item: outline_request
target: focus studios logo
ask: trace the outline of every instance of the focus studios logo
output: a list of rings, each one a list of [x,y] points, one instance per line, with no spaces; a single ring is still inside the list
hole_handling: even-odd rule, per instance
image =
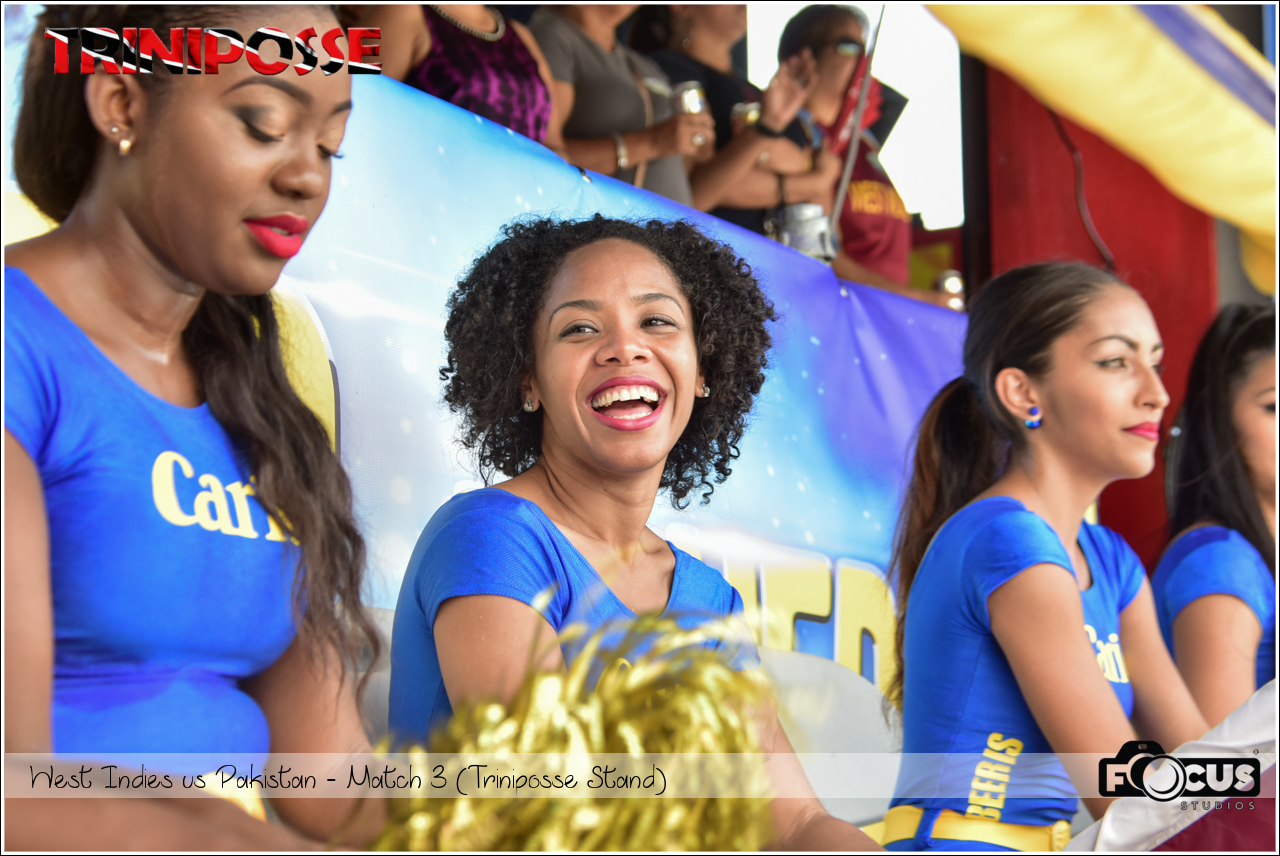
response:
[[[1261,763],[1257,758],[1233,757],[1180,759],[1166,754],[1158,743],[1151,741],[1131,741],[1125,743],[1116,757],[1099,761],[1099,793],[1105,797],[1146,796],[1157,801],[1168,802],[1185,795],[1215,798],[1256,796],[1260,793]],[[1161,759],[1165,763],[1157,769],[1152,768]]]

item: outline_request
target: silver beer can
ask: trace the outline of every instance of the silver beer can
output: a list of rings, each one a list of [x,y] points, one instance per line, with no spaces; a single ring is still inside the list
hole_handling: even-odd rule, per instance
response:
[[[672,97],[673,113],[695,114],[709,111],[709,105],[705,94],[700,84],[696,81],[686,81],[673,85],[672,90]]]

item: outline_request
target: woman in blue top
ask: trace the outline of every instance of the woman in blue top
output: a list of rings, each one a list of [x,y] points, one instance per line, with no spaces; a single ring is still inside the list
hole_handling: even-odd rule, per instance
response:
[[[1161,630],[1171,653],[1208,723],[1217,724],[1276,674],[1275,494],[1276,454],[1275,307],[1232,305],[1224,308],[1201,342],[1191,368],[1187,395],[1179,419],[1180,432],[1171,445],[1169,459],[1170,530],[1175,536],[1154,573],[1152,583]]]
[[[126,753],[186,753],[172,774],[208,773],[231,751],[263,759],[269,751],[336,752],[368,747],[344,664],[373,635],[358,600],[365,548],[353,520],[350,488],[323,426],[291,389],[282,363],[270,290],[326,204],[331,168],[351,106],[348,74],[268,77],[241,60],[208,75],[172,76],[158,57],[151,74],[79,73],[79,44],[50,39],[45,28],[149,28],[166,41],[172,27],[232,27],[245,34],[260,26],[327,31],[337,25],[328,9],[273,6],[265,19],[257,8],[135,6],[49,8],[38,20],[31,41],[14,147],[14,171],[24,192],[59,227],[5,250],[5,750],[107,760]],[[139,799],[28,800],[9,814],[5,845],[17,849],[299,849],[314,845],[283,826],[261,823],[227,800]],[[325,839],[338,829],[346,813],[318,799],[277,802],[278,815],[308,836]]]
[[[592,629],[644,613],[666,613],[686,623],[741,611],[741,599],[720,574],[662,539],[645,527],[659,489],[668,489],[677,508],[726,479],[755,396],[762,387],[774,311],[742,259],[684,222],[638,224],[598,217],[582,222],[538,221],[507,226],[504,238],[479,259],[449,299],[445,401],[462,417],[462,442],[475,452],[486,482],[498,471],[510,480],[455,497],[437,511],[419,539],[400,591],[393,630],[390,723],[398,738],[423,740],[462,699],[512,698],[530,668],[562,669],[577,651],[556,644],[557,633],[573,622]],[[775,783],[787,798],[773,801],[775,828],[784,847],[872,849],[875,844],[855,827],[828,816],[810,789],[775,716],[761,735]],[[739,669],[759,664],[749,639],[724,653]],[[530,651],[547,652],[531,664]]]
[[[1159,423],[1168,398],[1159,377],[1162,347],[1152,315],[1138,293],[1099,270],[1080,264],[1053,263],[1017,268],[989,282],[971,305],[964,352],[965,375],[943,387],[922,420],[910,487],[893,555],[899,579],[898,673],[890,695],[903,707],[903,763],[883,840],[893,850],[1062,849],[1080,793],[1095,818],[1110,801],[1097,796],[1097,760],[1114,755],[1139,732],[1169,748],[1201,735],[1207,728],[1163,646],[1142,564],[1121,538],[1103,527],[1082,522],[1091,503],[1115,479],[1141,477],[1152,470]]]

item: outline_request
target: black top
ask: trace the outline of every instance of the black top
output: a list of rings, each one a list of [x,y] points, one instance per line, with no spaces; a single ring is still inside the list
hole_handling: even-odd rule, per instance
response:
[[[698,81],[707,97],[716,132],[716,149],[720,150],[732,140],[733,134],[731,115],[734,104],[762,101],[762,91],[744,78],[716,70],[682,53],[672,50],[661,50],[652,54],[651,58],[666,72],[673,86],[686,81]],[[745,209],[718,207],[709,212],[715,216],[759,234],[764,234],[765,209]],[[805,150],[811,145],[800,120],[793,120],[783,135]]]

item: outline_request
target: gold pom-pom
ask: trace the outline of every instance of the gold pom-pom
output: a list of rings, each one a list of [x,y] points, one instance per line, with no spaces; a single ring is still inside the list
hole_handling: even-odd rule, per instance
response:
[[[683,790],[711,794],[729,777],[738,796],[610,796],[607,791],[586,791],[576,796],[490,797],[433,797],[428,788],[389,800],[388,821],[372,850],[758,850],[771,840],[769,783],[760,749],[757,721],[773,702],[766,683],[758,671],[733,671],[709,643],[735,636],[728,622],[711,622],[687,631],[671,619],[637,618],[620,645],[602,651],[605,635],[617,633],[614,625],[592,634],[567,672],[530,674],[509,707],[491,702],[459,705],[446,728],[432,736],[429,753],[469,754],[578,753],[639,755],[705,753],[755,757],[760,760],[747,765],[713,757],[694,767],[706,786]],[[430,754],[422,747],[412,747],[409,757],[426,769]],[[601,674],[593,690],[586,689],[593,668]],[[583,634],[580,627],[561,636],[561,642]]]

